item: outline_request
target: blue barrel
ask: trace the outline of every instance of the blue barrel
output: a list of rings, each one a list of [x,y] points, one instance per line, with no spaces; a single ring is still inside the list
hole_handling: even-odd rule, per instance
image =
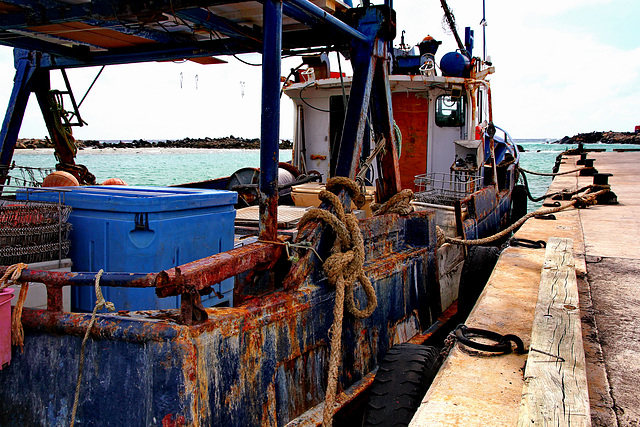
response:
[[[470,65],[470,61],[468,57],[458,52],[449,52],[443,56],[440,63],[440,67],[442,71],[445,76],[454,77],[462,77],[467,70],[469,69]]]

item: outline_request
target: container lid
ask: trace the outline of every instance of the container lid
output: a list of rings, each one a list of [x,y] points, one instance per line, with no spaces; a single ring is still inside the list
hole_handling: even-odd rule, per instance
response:
[[[53,202],[57,203],[61,199],[62,203],[77,209],[124,212],[157,212],[183,210],[229,205],[234,205],[237,201],[237,193],[233,191],[174,187],[128,186],[115,186],[89,186],[40,189],[23,189],[16,192],[17,200],[33,200]],[[63,190],[62,197],[58,195]]]
[[[301,184],[292,186],[292,191],[296,193],[312,193],[316,194],[325,189],[325,184],[317,183],[303,183],[305,184]]]
[[[292,192],[297,193],[301,193],[305,194],[307,193],[312,194],[316,194],[325,189],[325,184],[321,183],[306,183],[292,186]],[[373,196],[375,193],[375,186],[366,186],[366,197]]]

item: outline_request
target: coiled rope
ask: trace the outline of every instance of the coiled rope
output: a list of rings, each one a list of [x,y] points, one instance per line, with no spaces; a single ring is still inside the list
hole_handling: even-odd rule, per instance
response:
[[[323,265],[323,269],[331,285],[335,286],[336,292],[334,310],[334,321],[329,331],[330,341],[330,352],[328,382],[325,397],[323,416],[323,426],[331,426],[336,395],[338,372],[342,356],[341,346],[342,334],[342,326],[345,307],[355,318],[362,319],[370,316],[377,306],[377,299],[373,288],[363,269],[365,255],[364,250],[364,243],[356,217],[353,213],[346,214],[340,199],[331,190],[337,191],[344,188],[354,198],[360,194],[355,182],[343,177],[334,177],[327,182],[327,189],[319,192],[319,198],[333,206],[335,215],[326,210],[315,208],[307,211],[300,221],[299,230],[311,221],[320,220],[331,226],[337,235],[331,253]],[[355,282],[360,283],[366,295],[367,302],[365,308],[361,310],[357,306],[354,296]]]
[[[24,332],[22,324],[22,314],[24,303],[26,299],[29,287],[28,281],[21,284],[19,296],[11,317],[11,337],[12,345],[20,347],[21,354],[23,352],[24,342]],[[18,280],[21,276],[22,270],[27,269],[27,264],[23,263],[18,263],[8,267],[4,274],[0,280],[0,292],[8,286],[12,284],[18,284]]]
[[[575,194],[569,203],[556,207],[544,209],[540,209],[526,214],[512,225],[498,233],[482,239],[472,239],[474,240],[459,239],[445,236],[443,230],[438,226],[436,227],[437,243],[438,248],[444,243],[448,243],[467,246],[484,245],[499,240],[518,228],[525,222],[532,217],[540,215],[546,215],[562,211],[574,206],[577,208],[583,208],[597,203],[597,197],[600,195],[610,191],[610,189],[603,189],[598,191],[581,196]]]
[[[99,282],[103,272],[102,268],[95,276],[95,285],[96,301],[89,324],[85,333],[81,346],[76,387],[70,426],[73,427],[75,423],[75,419],[79,400],[81,381],[83,372],[85,355],[85,347],[92,328],[95,323],[97,311],[106,307],[111,312],[115,311],[115,307],[113,303],[105,300],[101,291]]]

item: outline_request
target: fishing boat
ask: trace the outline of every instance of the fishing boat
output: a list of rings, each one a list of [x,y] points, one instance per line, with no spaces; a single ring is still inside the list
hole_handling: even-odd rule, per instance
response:
[[[15,47],[16,79],[0,137],[3,192],[27,99],[35,92],[56,150],[57,169],[71,174],[80,186],[17,189],[8,209],[41,209],[39,203],[69,207],[72,272],[56,272],[20,267],[12,268],[16,281],[44,283],[47,307],[22,309],[24,340],[0,372],[0,424],[5,425],[57,425],[70,422],[82,425],[288,425],[293,426],[363,422],[366,426],[381,422],[401,399],[379,387],[400,363],[415,364],[417,387],[405,409],[409,418],[437,369],[438,349],[423,345],[456,311],[463,266],[473,261],[463,246],[443,242],[443,235],[467,241],[495,234],[514,219],[512,197],[517,177],[518,151],[507,133],[494,126],[488,77],[494,69],[487,61],[473,56],[473,33],[469,30],[463,44],[454,30],[459,49],[446,55],[436,66],[437,41],[427,37],[414,49],[392,47],[397,28],[391,3],[354,7],[336,0],[266,0],[262,2],[192,1],[128,2],[95,0],[87,1],[11,1],[0,4],[0,43]],[[97,185],[89,170],[75,163],[70,125],[83,123],[70,90],[50,91],[50,72],[69,68],[176,59],[219,62],[215,57],[250,52],[262,52],[261,168],[239,170],[229,178],[162,188]],[[294,101],[296,129],[292,164],[279,162],[280,90]],[[323,52],[349,53],[353,77],[331,69]],[[302,64],[282,86],[282,54],[302,56]],[[105,312],[99,290],[115,301],[116,313]],[[75,294],[75,310],[64,309],[64,291]],[[60,98],[70,96],[73,112],[64,111]]]

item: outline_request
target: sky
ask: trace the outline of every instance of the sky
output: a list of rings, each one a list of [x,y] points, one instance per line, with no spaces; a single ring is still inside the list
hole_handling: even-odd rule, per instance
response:
[[[637,28],[640,4],[637,0],[537,0],[533,2],[506,0],[486,0],[486,49],[497,71],[491,78],[494,122],[517,139],[540,138],[558,139],[566,135],[595,131],[633,131],[640,121],[640,32]],[[143,139],[154,140],[234,136],[257,138],[260,134],[261,68],[244,64],[232,57],[222,57],[228,64],[204,65],[188,62],[107,66],[81,106],[80,113],[88,125],[73,130],[76,139],[119,140]],[[405,42],[414,46],[428,34],[443,42],[435,58],[456,49],[454,38],[443,31],[442,22],[443,13],[438,0],[394,0],[399,34],[394,44],[400,44],[400,31],[405,29]],[[475,56],[482,56],[482,0],[448,0],[463,37],[465,25],[475,30]],[[14,74],[12,48],[0,47],[0,107],[8,105]],[[43,138],[47,133],[34,96],[32,96],[20,132],[20,138]],[[76,99],[81,99],[100,69],[92,68],[67,70]],[[280,138],[291,139],[293,132],[293,108],[290,100],[283,96]],[[283,59],[282,75],[300,63],[298,58]],[[245,61],[259,64],[261,60],[259,53],[240,56]],[[54,87],[62,89],[59,72],[53,72]],[[330,67],[337,72],[337,62],[334,56]]]

